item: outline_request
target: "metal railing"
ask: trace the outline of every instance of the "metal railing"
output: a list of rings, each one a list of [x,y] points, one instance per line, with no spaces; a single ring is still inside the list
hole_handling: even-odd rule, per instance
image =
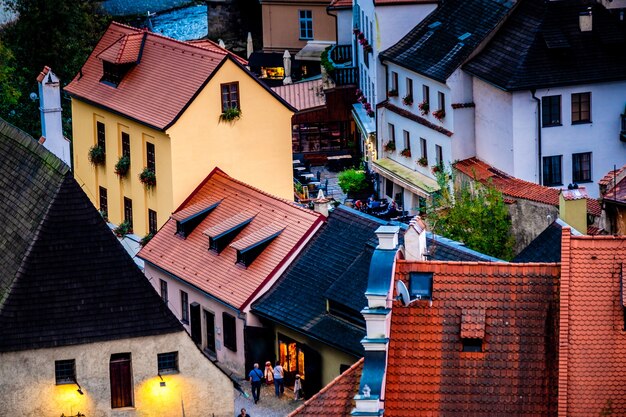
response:
[[[352,45],[334,45],[330,52],[330,56],[334,63],[338,64],[342,64],[346,63],[351,62],[352,58]]]
[[[333,80],[337,86],[358,85],[358,72],[356,67],[341,68],[335,68],[331,75]]]

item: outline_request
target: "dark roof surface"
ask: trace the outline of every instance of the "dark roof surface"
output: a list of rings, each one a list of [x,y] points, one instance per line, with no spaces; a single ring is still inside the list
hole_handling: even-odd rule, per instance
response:
[[[443,83],[454,72],[497,26],[507,15],[513,6],[513,2],[502,0],[447,0],[421,22],[397,43],[380,54],[381,60],[386,60]]]
[[[181,326],[111,232],[98,212],[73,178],[66,166],[58,163],[56,158],[24,133],[10,128],[0,119],[0,157],[3,162],[0,166],[1,189],[0,220],[9,225],[0,236],[3,252],[2,282],[12,282],[0,306],[0,351],[11,351],[69,345],[182,331]]]
[[[522,0],[511,16],[482,52],[465,65],[464,69],[480,78],[505,90],[516,90],[626,79],[626,38],[624,30],[625,26],[619,22],[618,14],[607,11],[603,6],[592,0],[566,0],[560,1]],[[592,8],[593,30],[589,32],[581,32],[579,25],[579,14],[588,8]]]
[[[563,227],[572,227],[558,219],[553,222],[521,251],[511,262],[517,263],[536,262],[561,262],[561,240]],[[572,234],[577,236],[581,234],[572,228]]]
[[[363,355],[361,340],[365,335],[365,329],[328,314],[326,304],[327,298],[352,310],[355,320],[362,321],[361,311],[367,304],[365,296],[371,258],[378,241],[375,234],[377,228],[389,223],[346,207],[340,206],[329,215],[327,223],[323,225],[273,287],[251,306],[254,313],[323,341],[340,349],[358,355]],[[433,259],[441,260],[492,261],[496,259],[465,248],[457,242],[429,234],[426,239],[429,250],[433,249]],[[294,299],[307,300],[307,303],[294,303]]]

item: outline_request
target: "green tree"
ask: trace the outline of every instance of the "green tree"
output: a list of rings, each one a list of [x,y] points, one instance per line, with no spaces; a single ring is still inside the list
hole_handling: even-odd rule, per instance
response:
[[[7,6],[19,15],[18,19],[4,27],[0,33],[0,40],[13,56],[15,64],[11,75],[13,88],[20,92],[17,101],[0,103],[0,115],[36,137],[40,135],[39,100],[31,100],[30,94],[38,91],[36,79],[40,71],[47,65],[58,75],[64,85],[70,82],[84,62],[106,27],[109,19],[102,11],[98,2],[87,0],[6,0]],[[69,101],[63,101],[64,117],[67,128],[70,114]],[[4,61],[0,56],[0,66],[5,66]],[[69,131],[64,133],[69,136]]]
[[[513,254],[513,238],[511,234],[511,220],[502,195],[491,183],[485,185],[477,184],[473,190],[468,181],[455,182],[447,171],[442,170],[437,174],[438,182],[441,188],[441,192],[435,196],[427,210],[427,221],[434,232],[448,238],[463,242],[467,247],[485,254],[509,261]]]
[[[7,106],[12,106],[16,104],[20,97],[20,92],[13,83],[15,75],[15,61],[12,52],[3,45],[0,40],[0,103],[1,103]]]

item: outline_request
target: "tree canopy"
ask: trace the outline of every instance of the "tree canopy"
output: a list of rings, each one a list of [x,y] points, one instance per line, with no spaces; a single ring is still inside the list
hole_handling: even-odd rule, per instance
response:
[[[511,220],[502,195],[492,184],[484,185],[475,182],[475,188],[467,181],[454,181],[449,173],[443,170],[437,174],[441,192],[433,197],[432,201],[427,210],[427,221],[434,232],[445,237],[463,242],[468,247],[479,252],[505,260],[509,260],[513,254],[513,238],[511,234]]]
[[[0,116],[36,137],[40,135],[38,100],[31,100],[30,93],[37,93],[36,77],[46,64],[59,76],[63,85],[69,83],[84,62],[106,27],[109,19],[102,11],[98,2],[85,0],[6,0],[6,5],[19,16],[16,20],[8,24],[0,30],[0,41],[9,55],[0,48],[0,93]],[[70,111],[68,101],[64,101],[64,119],[68,122]],[[6,72],[10,73],[10,89],[3,81],[3,76]],[[14,58],[4,61],[8,55]]]

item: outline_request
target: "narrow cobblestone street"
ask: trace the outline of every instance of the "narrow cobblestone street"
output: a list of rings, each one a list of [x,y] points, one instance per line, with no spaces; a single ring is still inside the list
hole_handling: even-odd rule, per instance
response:
[[[286,387],[284,394],[281,398],[276,398],[273,385],[269,386],[264,384],[261,388],[261,399],[256,405],[252,399],[250,382],[243,382],[242,387],[249,396],[249,398],[244,397],[241,393],[235,390],[235,416],[239,414],[241,408],[245,408],[251,417],[284,417],[301,405],[303,401],[297,401],[293,399],[293,391]]]

